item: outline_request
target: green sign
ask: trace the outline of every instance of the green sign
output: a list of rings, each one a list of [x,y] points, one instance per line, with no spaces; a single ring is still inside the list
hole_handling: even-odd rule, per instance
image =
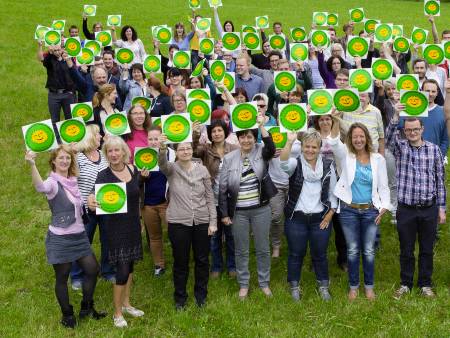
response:
[[[377,24],[375,27],[375,41],[381,43],[386,42],[391,40],[393,31],[393,25],[391,24]]]
[[[260,37],[258,33],[250,32],[246,32],[248,33],[243,33],[243,41],[248,50],[259,50],[260,48]]]
[[[209,91],[203,88],[199,88],[201,89],[187,89],[186,91],[186,95],[187,99],[197,99],[208,100],[212,99],[210,97]]]
[[[223,50],[228,51],[234,51],[240,49],[241,44],[240,35],[238,32],[225,32],[222,34],[222,38]]]
[[[51,26],[52,29],[55,30],[60,31],[64,31],[65,25],[65,20],[54,20]]]
[[[96,5],[84,5],[83,10],[84,14],[87,16],[95,16],[96,14]]]
[[[81,117],[76,117],[78,118],[69,119],[62,121],[56,123],[58,131],[60,135],[61,141],[66,144],[74,143],[79,142],[83,140],[86,134],[86,125]]]
[[[275,71],[274,74],[274,80],[275,88],[278,93],[285,92],[290,92],[295,91],[296,85],[297,84],[296,79],[296,73],[293,71]]]
[[[215,81],[221,82],[224,78],[226,71],[226,65],[225,61],[221,60],[215,60],[210,63],[210,74],[211,78]]]
[[[126,183],[109,183],[105,184],[95,184],[95,196],[96,200],[99,205],[96,210],[97,215],[107,214],[126,213],[127,211],[127,206]]]
[[[272,49],[283,50],[285,49],[286,45],[286,41],[284,35],[280,35],[274,34],[275,35],[270,35],[269,38],[270,45]]]
[[[311,42],[314,47],[319,48],[328,47],[330,43],[329,33],[327,31],[319,30],[313,30],[311,36]]]
[[[24,139],[27,149],[36,152],[41,152],[48,151],[57,147],[57,143],[52,124],[51,119],[43,121],[24,126],[22,128]]]
[[[291,37],[294,42],[301,42],[307,40],[307,35],[306,31],[304,27],[293,27],[295,28],[291,28]]]
[[[201,7],[200,0],[189,0],[188,3],[189,3],[189,7],[192,9],[200,9]]]
[[[128,48],[118,48],[120,49],[116,49],[115,53],[116,57],[116,61],[120,64],[130,64],[133,62],[134,58],[134,54],[132,50]]]
[[[235,91],[235,73],[233,72],[226,72],[224,77],[223,79],[223,83],[230,93],[234,93]],[[218,91],[221,93],[222,93],[222,91],[219,87]]]
[[[369,50],[370,40],[367,38],[358,37],[354,36],[354,37],[350,38],[348,42],[347,43],[347,50],[350,55],[354,57],[360,57],[363,59],[367,58],[367,55]]]
[[[366,69],[362,68],[360,69],[351,69],[350,72],[350,79],[349,77],[350,86],[357,89],[361,93],[368,93],[372,92],[373,86],[373,82],[372,78],[371,69]]]
[[[330,26],[337,26],[338,24],[338,14],[333,13],[329,13],[327,17],[327,25]]]
[[[355,22],[356,23],[361,22],[363,21],[365,17],[364,10],[363,8],[356,8],[354,9],[350,9],[349,12],[351,21]]]
[[[307,124],[308,118],[305,104],[292,103],[288,104],[281,104],[278,106],[279,110],[280,132],[296,132],[303,131],[307,129]]]
[[[391,78],[393,74],[393,67],[389,60],[383,59],[373,59],[372,68],[372,73],[374,78],[378,80],[387,80]]]
[[[188,99],[187,106],[187,111],[190,116],[190,120],[193,122],[198,121],[202,124],[210,124],[211,118],[211,100],[195,99]]]
[[[192,139],[191,133],[191,129],[190,114],[174,114],[170,115],[165,115],[161,117],[162,121],[162,127],[163,133],[168,137],[168,143],[177,143],[190,142]]]
[[[95,58],[94,54],[92,50],[88,48],[82,48],[81,53],[81,54],[77,56],[77,62],[82,65],[90,65],[94,64]]]
[[[397,91],[406,90],[406,91],[415,90],[415,91],[419,90],[420,85],[419,82],[419,78],[417,74],[401,74],[396,77],[397,81],[396,82],[396,87]]]
[[[165,44],[171,43],[172,39],[172,32],[171,28],[167,27],[160,27],[157,31],[156,35],[156,39],[160,41],[160,43]]]
[[[109,31],[101,31],[99,32],[95,32],[95,40],[96,40],[103,46],[101,47],[111,46],[112,44],[112,39],[111,32]]]
[[[132,98],[131,104],[132,106],[139,105],[144,108],[146,112],[149,112],[151,108],[152,101],[150,98],[143,96],[136,96]]]
[[[78,37],[70,37],[65,40],[65,44],[64,46],[68,56],[75,57],[81,54],[82,48],[80,40]]]
[[[105,121],[104,123],[105,131],[110,134],[118,136],[130,133],[130,130],[128,122],[127,117],[125,114],[121,113],[114,113],[107,116]]]
[[[57,45],[61,43],[61,35],[60,31],[56,30],[49,30],[45,32],[44,38],[45,44],[46,46],[50,46]]]
[[[447,42],[443,42],[443,47],[445,58],[448,60],[450,60],[450,41],[445,41]]]
[[[145,169],[151,171],[159,171],[158,160],[158,150],[150,147],[136,147],[134,154],[134,162],[137,168],[141,170]]]
[[[418,27],[414,27],[412,31],[411,38],[412,42],[415,44],[421,45],[425,43],[427,39],[428,35],[428,31]]]
[[[309,53],[308,52],[308,44],[306,43],[291,43],[290,46],[290,55],[291,63],[292,63],[300,61],[305,61],[308,57]]]
[[[338,111],[345,112],[353,112],[360,108],[360,101],[359,96],[357,90],[349,89],[338,89],[334,94],[333,98],[333,102],[335,107]]]
[[[233,127],[233,131],[245,130],[249,129],[253,129],[257,128],[257,120],[258,112],[257,108],[256,103],[242,103],[240,104],[233,105],[229,108],[231,108],[231,119]]]
[[[428,116],[428,104],[429,106],[428,97],[428,93],[417,91],[400,91],[400,101],[405,107],[404,111],[401,112],[400,116]]]
[[[147,73],[160,73],[161,71],[161,56],[159,55],[147,55],[143,63],[144,72]]]
[[[197,20],[196,24],[196,28],[198,31],[205,32],[209,31],[211,26],[211,19],[209,18],[201,18]]]
[[[174,66],[180,69],[189,69],[191,66],[191,58],[190,51],[176,51],[173,56],[173,60]]]
[[[101,51],[101,45],[98,41],[94,40],[85,40],[84,47],[89,49],[93,52],[94,56],[96,56],[100,55]]]
[[[392,36],[392,38],[396,39],[395,38],[403,36],[403,25],[393,25]]]
[[[199,62],[198,62],[191,74],[190,77],[195,77],[202,76],[202,73],[206,59],[203,59]]]
[[[327,20],[328,14],[327,12],[313,12],[313,22],[314,24],[319,26],[323,26],[327,24]]]
[[[204,54],[205,55],[213,55],[214,53],[214,39],[210,38],[200,38],[199,41],[200,52]]]
[[[425,0],[424,5],[424,13],[425,15],[440,16],[440,1],[430,0]]]
[[[71,113],[72,118],[78,118],[78,117],[82,118],[84,122],[89,122],[94,120],[94,117],[92,104],[89,100],[89,102],[75,103],[70,105]]]
[[[410,42],[407,38],[403,37],[396,37],[393,43],[393,50],[400,53],[406,53],[409,51],[410,47]]]
[[[269,20],[268,16],[260,16],[255,18],[256,24],[256,26],[260,29],[265,29],[269,28]]]
[[[323,89],[318,89],[314,90],[308,90],[307,92],[308,98],[308,102],[311,108],[311,115],[320,115],[329,114],[333,107],[333,99],[332,95],[329,90]]]
[[[242,33],[246,33],[250,32],[257,33],[257,28],[249,25],[242,25],[241,31]]]
[[[429,45],[424,45],[423,54],[424,59],[428,62],[428,64],[438,65],[442,63],[444,61],[445,57],[444,51],[441,45],[437,44],[427,44]]]
[[[108,15],[107,20],[107,25],[111,27],[113,26],[116,27],[121,26],[121,15]]]
[[[287,132],[281,132],[279,126],[269,126],[271,127],[267,127],[267,130],[270,134],[275,145],[276,149],[283,149],[285,145],[287,142]]]
[[[50,30],[50,28],[45,26],[39,25],[36,27],[35,34],[35,39],[38,40],[44,40],[45,36],[45,33]]]
[[[371,19],[365,19],[364,22],[364,29],[367,34],[371,34],[375,33],[375,29],[376,25],[380,23],[380,21],[379,20]]]

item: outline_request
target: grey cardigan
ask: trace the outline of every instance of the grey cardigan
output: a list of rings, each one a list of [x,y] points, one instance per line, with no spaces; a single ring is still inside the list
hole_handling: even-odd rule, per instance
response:
[[[237,198],[239,190],[242,171],[242,163],[241,150],[237,149],[224,156],[222,167],[219,174],[219,208],[222,217],[233,217],[236,208]],[[275,155],[275,146],[270,135],[269,136],[262,138],[264,145],[260,144],[256,144],[248,157],[253,170],[258,178],[260,194],[261,197],[261,181],[267,170],[267,162]]]

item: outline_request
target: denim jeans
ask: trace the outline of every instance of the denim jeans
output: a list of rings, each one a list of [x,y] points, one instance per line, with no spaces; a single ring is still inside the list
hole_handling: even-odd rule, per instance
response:
[[[101,223],[99,218],[94,214],[88,213],[89,222],[85,226],[86,233],[88,237],[91,245],[95,234],[97,224],[99,224],[100,237],[101,249],[101,276],[106,279],[111,279],[109,278],[115,277],[116,272],[113,266],[109,264],[108,257],[108,246],[106,236],[106,231],[105,226]],[[77,263],[73,261],[70,275],[72,283],[75,281],[81,281],[83,278],[83,273],[81,269]]]
[[[235,249],[234,240],[232,232],[232,227],[224,225],[221,221],[221,215],[217,207],[217,230],[213,236],[211,236],[210,244],[211,256],[212,257],[211,270],[213,272],[223,272],[223,259],[222,250],[223,236],[225,237],[226,255],[226,264],[228,273],[236,270],[235,259]]]
[[[355,289],[359,288],[359,273],[360,257],[362,253],[362,258],[364,277],[364,282],[365,288],[373,288],[374,281],[375,240],[378,226],[376,225],[375,220],[379,213],[377,209],[355,209],[341,202],[341,210],[339,216],[347,245],[348,271],[350,288]]]
[[[319,226],[323,218],[323,213],[309,214],[304,214],[298,211],[293,214],[292,219],[286,218],[285,223],[285,234],[287,239],[289,252],[288,255],[288,282],[300,282],[302,266],[309,242],[312,261],[317,281],[322,282],[328,282],[329,278],[328,268],[327,251],[330,236],[332,227],[330,223],[326,229],[320,229]]]

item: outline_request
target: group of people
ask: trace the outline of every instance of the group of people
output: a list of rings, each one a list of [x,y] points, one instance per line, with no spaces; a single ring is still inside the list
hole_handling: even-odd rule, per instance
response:
[[[195,265],[194,297],[199,308],[206,304],[209,277],[216,278],[224,271],[237,280],[240,300],[247,299],[250,285],[250,239],[254,242],[259,287],[267,297],[271,297],[270,280],[271,258],[278,258],[284,233],[288,245],[287,280],[293,300],[299,301],[302,296],[300,287],[302,266],[309,246],[319,294],[324,301],[331,300],[328,255],[329,239],[334,228],[338,267],[348,272],[350,302],[359,296],[361,256],[365,298],[374,300],[375,252],[381,241],[379,225],[385,213],[390,212],[392,221],[397,227],[400,245],[400,285],[394,296],[397,300],[412,290],[415,267],[415,241],[419,238],[418,285],[424,297],[435,297],[432,287],[433,255],[438,223],[446,223],[445,167],[450,129],[450,85],[448,61],[441,65],[429,65],[413,51],[406,54],[394,52],[390,43],[382,43],[377,50],[372,34],[368,59],[354,58],[346,53],[346,42],[354,33],[355,23],[344,24],[344,37],[337,37],[335,27],[327,27],[332,42],[330,47],[318,49],[310,46],[308,60],[290,63],[288,50],[272,50],[262,29],[262,53],[222,51],[221,40],[217,38],[213,56],[205,56],[199,50],[199,38],[212,35],[195,30],[195,22],[202,17],[193,12],[191,32],[187,33],[183,23],[176,24],[167,57],[161,54],[163,76],[144,73],[142,62],[147,52],[133,26],[124,26],[118,40],[112,27],[113,46],[131,48],[135,57],[131,66],[115,64],[113,50],[105,48],[92,67],[78,66],[61,45],[51,46],[45,52],[40,43],[39,58],[47,71],[48,105],[53,124],[59,121],[61,108],[66,119],[70,117],[70,103],[91,101],[94,108],[94,121],[88,124],[85,138],[79,144],[61,145],[50,154],[50,176],[43,181],[35,163],[36,153],[26,152],[36,190],[46,195],[52,215],[46,241],[47,259],[56,272],[55,292],[63,315],[62,325],[73,328],[77,322],[69,300],[67,282],[70,275],[73,289],[82,289],[83,295],[79,317],[103,318],[106,313],[95,311],[93,297],[98,273],[113,284],[114,326],[127,327],[126,315],[139,317],[145,314],[130,303],[134,264],[143,257],[141,223],[144,227],[154,266],[154,276],[161,277],[167,269],[164,254],[163,230],[166,223],[173,257],[174,302],[178,311],[186,308],[190,253],[192,248]],[[372,56],[392,60],[396,75],[408,73],[408,63],[412,58],[412,67],[429,99],[428,117],[399,117],[403,109],[394,80],[374,82],[373,93],[359,93],[361,107],[352,112],[340,112],[333,108],[331,115],[309,116],[307,132],[288,132],[285,146],[278,150],[267,128],[278,124],[278,104],[307,102],[307,90],[320,88],[349,89],[349,69],[370,67]],[[187,113],[186,89],[208,89],[213,107],[210,125],[193,122],[192,141],[168,145],[168,138],[152,120],[163,115]],[[127,213],[96,215],[98,205],[94,193],[95,184],[126,183]],[[233,131],[229,106],[250,101],[257,103],[257,129]],[[223,83],[213,81],[208,72],[208,60],[224,59],[227,71],[236,73],[236,89],[232,94]],[[158,148],[159,171],[138,170],[134,164],[134,150],[138,147]],[[121,110],[126,111],[131,132],[120,137],[107,134],[104,125],[106,116]],[[207,60],[200,76],[190,76],[190,71],[174,68],[173,55],[176,50],[191,50],[192,70],[201,59]],[[274,71],[291,70],[296,71],[297,83],[295,91],[278,93],[274,84]],[[226,21],[221,25],[218,10],[214,7],[214,18],[218,32],[234,32],[234,22]],[[100,267],[91,248],[97,224],[100,232],[101,256]],[[153,101],[149,110],[131,102],[135,96],[147,96]],[[94,37],[83,17],[83,31],[87,40]],[[440,42],[433,17],[429,17],[435,42]],[[274,33],[286,36],[280,22],[273,23]],[[443,30],[442,41],[450,41],[450,30]],[[154,39],[154,54],[160,54],[160,43]],[[78,27],[70,26],[70,36],[78,36]],[[102,23],[94,23],[93,32],[102,31]]]

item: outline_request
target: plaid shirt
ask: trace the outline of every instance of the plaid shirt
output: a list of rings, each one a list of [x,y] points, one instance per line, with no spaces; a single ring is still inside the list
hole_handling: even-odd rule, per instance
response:
[[[411,146],[408,140],[399,138],[398,122],[391,121],[388,126],[386,132],[386,144],[393,153],[396,159],[397,190],[398,200],[401,203],[412,206],[426,203],[435,199],[438,206],[444,209],[446,204],[446,191],[444,181],[444,167],[442,155],[438,146],[425,140],[422,146],[418,147]]]

